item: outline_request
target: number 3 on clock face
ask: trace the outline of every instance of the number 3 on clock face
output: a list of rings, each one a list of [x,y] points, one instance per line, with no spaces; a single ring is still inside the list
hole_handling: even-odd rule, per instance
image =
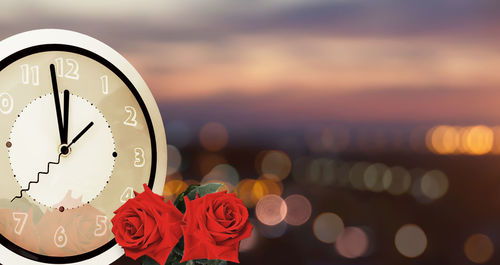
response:
[[[140,76],[126,60],[107,46],[87,36],[72,32],[59,30],[38,30],[17,35],[0,43],[0,140],[4,142],[0,151],[0,206],[0,227],[12,227],[11,231],[2,232],[0,236],[0,264],[86,263],[91,264],[109,264],[122,254],[111,233],[113,212],[134,195],[133,191],[143,191],[142,184],[146,183],[157,193],[161,194],[165,178],[166,164],[166,143],[161,116],[149,90]]]

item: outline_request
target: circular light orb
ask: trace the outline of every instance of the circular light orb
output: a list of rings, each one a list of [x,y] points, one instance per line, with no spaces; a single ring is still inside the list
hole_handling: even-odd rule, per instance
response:
[[[447,176],[441,171],[437,170],[432,170],[425,173],[422,178],[420,183],[420,187],[423,194],[430,199],[436,199],[440,198],[446,194],[449,185]]]
[[[281,151],[273,150],[274,151],[269,151],[264,154],[260,165],[260,169],[263,174],[270,174],[274,175],[278,177],[282,180],[286,178],[290,174],[292,166],[291,160],[287,154]]]
[[[376,163],[367,167],[364,172],[363,177],[364,184],[366,188],[372,191],[376,192],[380,192],[384,190],[384,185],[383,181],[385,172],[389,169],[388,168],[387,166],[381,163]]]
[[[466,241],[464,245],[464,251],[467,258],[471,261],[475,263],[480,264],[488,262],[493,256],[494,252],[494,247],[493,243],[489,237],[483,234],[472,234]]]
[[[425,232],[418,226],[414,224],[406,224],[400,228],[397,232],[395,236],[395,245],[398,251],[404,256],[410,258],[415,258],[423,254],[423,253],[427,247],[427,238]]]
[[[329,212],[325,212],[317,216],[313,224],[313,232],[316,238],[320,241],[324,243],[331,243],[336,242],[337,238],[344,228],[344,223],[342,219],[337,214]]]
[[[183,181],[181,180],[175,179],[166,182],[164,188],[163,192],[163,196],[168,200],[175,201],[176,197],[187,189],[189,185]]]
[[[258,202],[255,209],[256,215],[258,220],[263,224],[271,226],[276,225],[283,221],[286,216],[287,212],[287,206],[284,200],[280,197],[276,195],[272,194],[271,195],[267,195],[261,198]]]
[[[469,151],[469,154],[476,155],[483,155],[488,153],[492,150],[494,141],[494,134],[493,130],[488,127],[481,125],[477,126],[471,127],[465,137],[466,145]]]
[[[177,172],[178,172],[182,162],[182,157],[179,150],[175,146],[171,145],[167,145],[167,158],[168,156],[167,165],[167,175],[171,175]]]
[[[335,244],[335,247],[338,253],[343,257],[352,259],[361,257],[367,252],[369,245],[369,240],[368,236],[365,231],[360,228],[356,227],[346,227],[339,235]]]
[[[207,153],[202,153],[197,159],[199,165],[199,169],[202,176],[206,175],[207,174],[216,166],[220,164],[224,164],[228,161],[222,156],[218,154],[214,153],[210,153],[206,152]]]
[[[311,215],[312,211],[312,207],[310,201],[305,197],[301,195],[296,194],[288,196],[285,200],[287,207],[287,214],[284,221],[290,225],[299,226],[307,222]]]
[[[201,182],[202,184],[209,183],[217,182],[228,183],[232,185],[233,187],[237,185],[239,180],[239,176],[238,172],[233,166],[226,164],[220,164],[216,166],[215,166],[208,174],[204,176]]]
[[[436,153],[441,154],[451,154],[456,152],[460,145],[460,137],[459,130],[456,128],[451,126],[441,125],[429,130],[430,146],[431,146],[430,150]]]
[[[385,172],[383,178],[384,186],[389,193],[393,195],[399,195],[403,194],[408,191],[411,185],[411,181],[412,181],[410,173],[406,169],[402,167],[392,167]]]
[[[214,122],[211,122],[204,125],[201,129],[199,135],[199,139],[201,144],[206,150],[214,152],[218,151],[222,149],[227,145],[228,141],[228,133],[226,128],[222,124]]]
[[[370,164],[366,162],[356,162],[351,168],[349,172],[349,183],[350,181],[352,187],[358,190],[364,190],[366,189],[364,181],[364,173],[366,169],[370,166]]]

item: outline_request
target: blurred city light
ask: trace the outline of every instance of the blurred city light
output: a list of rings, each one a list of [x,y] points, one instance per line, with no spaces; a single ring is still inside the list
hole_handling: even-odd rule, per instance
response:
[[[313,223],[313,232],[316,238],[320,241],[324,243],[334,243],[337,239],[340,234],[344,229],[344,223],[340,216],[334,213],[329,212],[325,212],[317,216]]]
[[[396,233],[394,241],[397,250],[404,256],[410,258],[415,258],[421,255],[426,250],[427,246],[427,237],[425,233],[419,226],[412,224],[406,224],[399,229]]]
[[[367,189],[375,192],[379,192],[383,191],[386,187],[384,186],[388,186],[387,183],[391,181],[392,175],[389,173],[386,174],[386,171],[388,171],[388,167],[381,163],[374,163],[367,167],[364,172],[363,177],[364,185]],[[386,185],[384,185],[384,177],[385,179]]]
[[[307,222],[310,217],[312,212],[312,208],[311,204],[307,198],[298,194],[294,194],[289,196],[285,200],[287,207],[287,214],[285,218],[286,223],[290,225],[299,226]]]
[[[400,195],[406,193],[410,187],[412,182],[410,173],[406,169],[402,167],[397,166],[391,168],[385,172],[384,179],[384,185],[389,193],[396,195]]]
[[[226,128],[220,123],[211,122],[204,125],[201,129],[199,135],[199,139],[201,144],[206,150],[214,152],[220,150],[226,146],[228,142],[228,133]]]
[[[168,200],[172,200],[170,201],[174,202],[178,195],[183,192],[187,189],[189,185],[183,181],[181,180],[174,179],[166,182],[164,187],[163,196]]]
[[[358,227],[346,227],[339,235],[335,243],[335,247],[338,253],[343,257],[352,259],[361,257],[368,251],[370,243],[368,236],[364,230]]]
[[[356,162],[351,168],[349,172],[349,180],[353,188],[354,188],[358,190],[365,190],[364,174],[366,170],[370,165],[369,163],[365,162]]]
[[[198,158],[199,170],[202,176],[206,175],[216,166],[220,164],[226,164],[227,162],[226,158],[219,154],[213,153],[205,152],[200,154]]]
[[[176,146],[171,145],[167,145],[167,158],[168,156],[167,165],[167,175],[171,175],[175,173],[179,170],[180,167],[182,162],[182,158],[180,153]]]
[[[446,175],[442,171],[436,170],[431,170],[424,174],[421,180],[420,185],[423,194],[430,199],[437,199],[445,195],[448,190],[449,183]]]
[[[233,166],[226,164],[221,164],[216,166],[206,175],[202,179],[201,184],[212,183],[220,183],[224,185],[223,190],[227,190],[228,192],[232,192],[238,183],[239,181],[239,174],[237,170]]]
[[[261,198],[257,203],[255,210],[256,216],[258,220],[262,223],[266,225],[273,226],[278,224],[284,220],[287,214],[287,205],[283,199],[277,195],[271,194],[272,195],[267,195]]]
[[[427,133],[426,142],[429,150],[435,153],[444,155],[455,154],[483,155],[494,151],[495,134],[493,129],[483,125],[464,127],[449,126],[445,125],[441,125],[431,128]]]
[[[265,153],[260,157],[259,156],[256,163],[260,163],[260,171],[264,174],[269,174],[277,176],[281,180],[285,179],[290,174],[292,166],[291,160],[287,154],[281,151],[272,150],[274,151],[269,151]]]
[[[494,247],[493,243],[489,237],[483,234],[474,234],[468,237],[464,245],[465,256],[471,261],[478,264],[482,264],[488,262],[493,257],[494,251]]]

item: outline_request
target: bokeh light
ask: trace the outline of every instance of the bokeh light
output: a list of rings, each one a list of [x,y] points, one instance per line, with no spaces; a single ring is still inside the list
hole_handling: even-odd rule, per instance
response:
[[[423,254],[427,247],[427,237],[424,231],[418,226],[414,224],[406,224],[400,228],[397,232],[395,236],[395,245],[399,253],[406,257],[411,258],[415,258]]]
[[[423,194],[430,199],[436,199],[440,198],[445,195],[448,189],[449,184],[447,176],[441,171],[437,170],[431,170],[424,174],[421,180],[420,185]]]
[[[256,216],[258,220],[262,223],[266,225],[272,226],[278,224],[284,220],[287,214],[287,206],[284,200],[280,197],[272,194],[273,195],[267,195],[260,199],[257,204],[255,210]]]
[[[460,136],[457,129],[451,126],[446,126],[438,126],[428,131],[428,145],[432,151],[441,154],[450,154],[455,153],[458,148],[460,144]]]
[[[370,166],[370,164],[366,162],[356,162],[351,168],[349,172],[349,182],[351,183],[352,187],[358,190],[365,190],[364,175],[365,170]]]
[[[335,243],[335,247],[338,253],[343,257],[352,259],[361,257],[368,251],[369,245],[369,240],[368,236],[364,230],[358,227],[346,227],[339,235]]]
[[[206,152],[207,153],[202,153],[198,158],[199,169],[202,176],[206,175],[216,166],[220,164],[224,164],[228,161],[222,156],[218,154],[214,153],[210,153]]]
[[[269,151],[264,154],[261,158],[260,165],[260,171],[264,174],[271,174],[276,176],[282,180],[286,178],[290,173],[292,166],[291,160],[287,154],[281,151],[273,150],[274,151]],[[260,157],[257,158],[260,160]]]
[[[344,229],[344,223],[340,216],[334,213],[328,212],[319,214],[314,221],[313,226],[313,232],[316,238],[320,241],[324,243],[334,243],[339,235]]]
[[[299,226],[303,224],[308,221],[311,215],[312,211],[312,207],[310,201],[305,197],[298,194],[294,194],[289,196],[284,200],[287,206],[287,214],[285,218],[286,223],[290,225]]]
[[[444,155],[453,154],[484,155],[494,150],[495,134],[493,129],[483,125],[472,126],[468,127],[460,127],[444,125],[439,125],[428,130],[426,138],[426,144],[429,150],[435,153]]]
[[[199,135],[199,139],[201,144],[206,150],[214,152],[218,151],[224,148],[227,144],[229,139],[227,129],[221,123],[211,122],[204,125],[201,129]]]
[[[408,191],[411,185],[411,176],[409,172],[405,168],[396,166],[397,167],[391,167],[390,170],[386,171],[384,175],[384,186],[389,193],[395,195],[400,195]]]
[[[376,192],[380,192],[384,190],[384,177],[386,178],[386,182],[389,182],[388,178],[390,177],[386,173],[387,170],[388,172],[388,167],[385,165],[381,163],[374,163],[366,168],[363,174],[363,176],[364,186],[369,190]],[[393,177],[391,176],[390,176],[391,179]]]
[[[471,154],[476,155],[482,155],[487,153],[491,151],[493,146],[493,140],[494,134],[492,130],[488,127],[480,125],[481,126],[475,126],[470,129],[466,137],[466,142],[468,147]]]
[[[180,153],[176,146],[171,145],[167,145],[167,175],[171,175],[175,173],[179,170],[180,167],[182,162],[182,158]]]
[[[335,161],[331,159],[321,158],[319,159],[315,159],[310,162],[308,169],[306,173],[308,180],[314,183],[322,185],[330,185],[334,183],[335,179]]]
[[[226,186],[222,189],[227,191],[232,192],[234,188],[235,188],[239,181],[239,174],[237,170],[232,166],[228,164],[221,164],[214,167],[208,174],[204,176],[201,182],[202,184],[211,183],[220,183]]]
[[[483,234],[473,234],[467,239],[464,245],[464,249],[465,255],[469,260],[475,263],[480,264],[488,262],[493,257],[494,251],[494,247],[493,243],[489,237]]]
[[[189,185],[183,181],[181,180],[174,179],[166,182],[164,188],[163,195],[167,201],[168,200],[175,201],[175,200],[179,194],[183,192],[187,189]]]

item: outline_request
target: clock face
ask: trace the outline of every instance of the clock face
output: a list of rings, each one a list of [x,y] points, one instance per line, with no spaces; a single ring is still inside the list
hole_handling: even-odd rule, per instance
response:
[[[0,63],[0,242],[9,249],[32,260],[55,263],[77,262],[102,253],[115,244],[110,221],[115,210],[134,195],[133,191],[143,191],[142,184],[147,182],[152,188],[156,167],[156,144],[151,120],[146,107],[138,92],[124,74],[103,58],[89,51],[72,46],[51,44],[36,46],[9,56]]]

